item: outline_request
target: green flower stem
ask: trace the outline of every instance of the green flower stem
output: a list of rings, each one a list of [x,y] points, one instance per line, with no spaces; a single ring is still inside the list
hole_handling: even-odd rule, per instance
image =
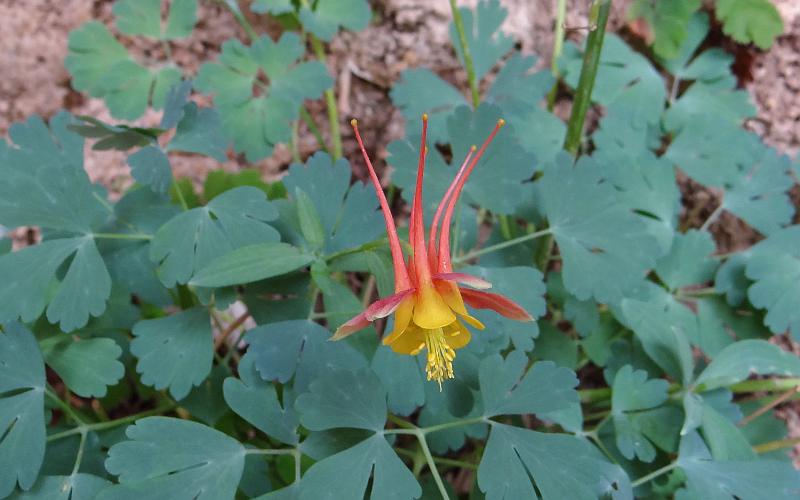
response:
[[[100,431],[131,423],[139,419],[154,415],[160,415],[176,407],[176,403],[170,402],[170,403],[159,407],[136,414],[109,421],[89,424],[81,422],[79,426],[68,430],[52,434],[47,437],[47,442],[58,440],[78,434]]]
[[[736,424],[740,427],[743,427],[766,413],[773,408],[789,400],[800,392],[800,385],[792,388],[780,395],[772,399],[758,408],[757,410],[745,417]]]
[[[298,136],[299,120],[293,120],[291,126],[290,150],[293,162],[300,163],[301,161],[298,146]]]
[[[693,289],[684,290],[680,290],[675,293],[675,297],[678,299],[683,298],[691,298],[711,296],[719,295],[722,293],[718,291],[713,287]]]
[[[426,435],[431,433],[458,427],[480,423],[485,423],[490,424],[493,422],[484,416],[467,419],[456,420],[428,427],[418,427],[411,423],[390,414],[389,420],[399,426],[404,427],[401,429],[388,429],[383,431],[384,434],[397,434],[414,435],[419,433]]]
[[[189,208],[180,185],[175,181],[173,181],[173,187],[179,202],[181,206],[183,211],[187,211]]]
[[[475,464],[470,462],[442,457],[434,456],[433,457],[434,462],[445,467],[463,468],[475,470],[479,467]],[[407,449],[397,448],[394,450],[399,454],[413,459],[416,455],[415,452]]]
[[[764,443],[759,445],[753,446],[753,450],[758,454],[762,454],[780,450],[794,447],[800,443],[800,437],[794,437],[781,440],[777,440]]]
[[[84,431],[80,433],[80,442],[72,472],[72,476],[76,475],[79,471],[82,461],[84,453],[87,434],[88,432]]]
[[[342,141],[339,123],[338,109],[333,87],[324,92],[328,115],[331,138],[333,143],[332,152],[333,159],[337,160],[342,157]],[[327,66],[327,59],[322,42],[313,34],[309,34],[310,41],[315,55],[318,60]]]
[[[587,38],[582,67],[569,121],[567,125],[567,132],[563,149],[576,157],[580,148],[586,113],[591,103],[591,96],[599,63],[606,27],[611,5],[611,0],[598,0],[597,20],[596,25]],[[548,235],[541,248],[536,260],[537,266],[542,272],[546,274],[551,257],[554,245],[553,235]]]
[[[154,236],[152,234],[138,233],[92,233],[91,236],[95,239],[109,239],[132,240],[152,240]]]
[[[215,0],[219,3],[227,7],[236,20],[244,30],[248,37],[252,40],[256,39],[258,36],[256,32],[239,7],[237,0]]]
[[[320,130],[314,121],[312,117],[309,112],[305,106],[300,106],[300,116],[303,121],[306,125],[309,130],[315,138],[320,148],[326,152],[330,154],[328,147],[325,143]]]
[[[728,389],[737,394],[759,392],[784,392],[795,388],[800,385],[800,378],[775,378],[769,379],[746,380],[729,386]],[[612,394],[611,388],[606,387],[604,388],[583,389],[578,391],[582,403],[589,404],[604,401],[610,399]],[[674,393],[682,389],[681,385],[673,382],[668,389],[669,393]],[[702,385],[697,392],[702,392]]]
[[[416,437],[423,454],[430,470],[437,488],[438,488],[443,500],[450,500],[450,495],[448,495],[441,475],[439,475],[439,469],[436,468],[436,462],[428,445],[428,441],[425,437],[426,434],[447,428],[456,427],[467,425],[468,420],[456,420],[456,421],[430,427],[416,427],[412,429],[389,429],[382,432],[385,434],[403,434]]]
[[[295,455],[298,453],[297,449],[293,448],[291,449],[248,449],[244,452],[248,455]]]
[[[417,427],[413,424],[407,421],[392,414],[389,414],[387,417],[388,421],[392,422],[402,428],[409,429],[416,429]]]
[[[652,472],[632,482],[631,486],[635,488],[644,484],[660,476],[669,472],[678,467],[677,462],[673,462]]]
[[[443,500],[450,500],[449,496],[435,463],[434,459],[431,453],[424,434],[422,432],[417,436],[431,473],[438,488]]]
[[[316,306],[317,301],[320,294],[320,290],[318,286],[313,286],[311,293],[311,298],[309,310],[307,317],[308,320],[314,320],[317,313],[315,312]]]
[[[551,71],[556,80],[552,88],[548,94],[547,101],[548,110],[552,111],[554,108],[558,90],[559,78],[558,59],[560,58],[563,48],[565,30],[566,8],[566,0],[558,0],[557,7],[553,51],[551,61]]]
[[[800,383],[800,378],[777,378],[773,379],[768,379],[748,380],[733,385],[728,388],[735,393],[766,392],[782,392],[797,387]]]
[[[712,212],[699,229],[701,231],[706,231],[709,227],[712,224],[716,221],[724,210],[723,203],[721,202]]]
[[[453,263],[456,264],[463,263],[474,258],[497,251],[544,236],[551,235],[551,230],[549,229],[543,230],[528,234],[477,250],[455,258],[453,259]]]
[[[542,273],[546,275],[548,266],[551,259],[555,242],[554,237],[549,231],[539,250],[536,260],[536,265]]]
[[[579,153],[586,113],[591,103],[591,96],[600,59],[606,27],[611,5],[611,0],[600,0],[596,26],[587,38],[582,67],[567,129],[564,149],[574,156]]]
[[[450,0],[450,5],[454,23],[458,36],[459,43],[462,53],[467,74],[468,83],[470,88],[473,107],[477,108],[480,102],[480,95],[473,61],[467,40],[462,17],[459,9],[456,4],[456,0]]]
[[[52,387],[48,386],[45,390],[45,394],[72,420],[81,426],[87,425],[86,424],[85,420],[66,402],[61,399],[55,392]]]

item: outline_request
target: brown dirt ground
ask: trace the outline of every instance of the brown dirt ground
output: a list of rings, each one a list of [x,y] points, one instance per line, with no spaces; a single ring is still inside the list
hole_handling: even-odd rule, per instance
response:
[[[351,115],[360,118],[366,142],[372,146],[380,160],[386,157],[385,145],[404,134],[401,115],[392,107],[387,91],[406,67],[426,66],[464,90],[466,77],[455,56],[448,37],[449,7],[446,0],[371,0],[377,20],[362,33],[341,33],[330,46],[329,68],[339,83],[337,91],[343,125]],[[68,33],[93,17],[111,25],[111,0],[0,0],[0,137],[6,133],[10,124],[33,114],[49,117],[61,108],[107,120],[112,120],[102,101],[78,94],[69,88],[69,76],[64,67]],[[764,52],[741,46],[725,47],[737,53],[737,73],[757,104],[758,116],[747,124],[770,144],[794,157],[800,150],[800,4],[794,0],[774,0],[784,20],[785,31],[771,50]],[[215,59],[222,42],[231,37],[245,38],[230,14],[217,4],[204,0],[198,13],[199,22],[191,37],[172,44],[175,61],[192,75],[203,61]],[[556,0],[500,0],[512,13],[502,28],[517,39],[523,52],[540,56],[542,65],[547,63],[552,49]],[[86,166],[91,178],[118,194],[131,182],[123,153],[91,151],[87,145]],[[242,159],[233,157],[221,165],[214,160],[188,155],[172,159],[176,175],[190,177],[199,184],[209,170],[221,167],[232,170],[246,165]],[[756,236],[733,217],[723,216],[712,228],[723,251],[748,246]],[[714,193],[685,180],[681,183],[687,210],[684,220],[691,225],[695,216],[701,220],[714,208]],[[278,147],[274,155],[256,165],[268,180],[279,177],[291,159],[287,147]],[[568,0],[567,27],[585,26],[589,0]],[[631,35],[624,15],[631,0],[617,0],[611,12],[611,28]],[[123,40],[138,56],[147,53],[158,58],[161,48],[150,42],[130,38]],[[793,436],[800,436],[800,407],[782,409]],[[304,156],[316,150],[314,138],[301,127],[299,149]],[[275,26],[262,16],[249,17],[258,31],[275,34]],[[347,126],[343,127],[346,156],[353,157],[355,146]],[[319,124],[327,123],[321,102],[309,105]],[[160,113],[150,112],[136,124],[156,125]],[[580,38],[584,34],[579,30],[568,33],[571,38]],[[365,173],[355,161],[356,175],[363,178]],[[474,5],[477,0],[461,0],[459,4]],[[569,107],[561,105],[556,110],[565,114]]]

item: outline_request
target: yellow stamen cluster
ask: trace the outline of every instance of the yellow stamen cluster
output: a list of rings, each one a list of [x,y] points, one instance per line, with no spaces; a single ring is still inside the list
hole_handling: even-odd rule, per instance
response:
[[[452,363],[455,357],[455,351],[446,341],[442,328],[426,330],[425,335],[425,343],[427,350],[427,363],[426,368],[427,380],[435,380],[439,385],[441,392],[442,388],[442,382],[446,379],[453,379],[454,375]]]

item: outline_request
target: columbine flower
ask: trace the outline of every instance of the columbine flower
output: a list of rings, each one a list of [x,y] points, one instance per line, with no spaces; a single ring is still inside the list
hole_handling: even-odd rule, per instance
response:
[[[427,115],[423,115],[423,127],[415,194],[412,204],[409,237],[413,253],[406,263],[392,214],[376,173],[366,152],[355,119],[351,122],[379,200],[386,224],[395,277],[395,293],[373,303],[364,311],[341,326],[331,340],[338,340],[366,327],[375,320],[395,314],[394,329],[382,342],[401,354],[416,355],[425,349],[427,353],[426,379],[437,381],[441,387],[443,380],[454,378],[452,363],[455,357],[455,352],[469,343],[471,335],[464,322],[480,330],[485,326],[467,311],[465,304],[477,309],[492,309],[504,316],[519,321],[532,321],[532,317],[516,303],[501,295],[480,291],[492,287],[486,280],[466,274],[453,272],[450,254],[450,225],[456,203],[470,174],[492,140],[504,123],[502,118],[480,148],[472,147],[436,210],[426,247],[424,232],[422,190],[426,151]],[[458,284],[469,285],[470,289]],[[437,240],[440,224],[441,232]]]

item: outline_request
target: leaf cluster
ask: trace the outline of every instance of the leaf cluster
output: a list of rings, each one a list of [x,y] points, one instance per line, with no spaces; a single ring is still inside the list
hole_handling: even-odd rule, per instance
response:
[[[362,30],[372,17],[367,1],[256,0],[252,11],[276,17],[287,30],[275,40],[266,35],[226,42],[217,60],[205,63],[196,76],[148,61],[134,61],[111,30],[94,20],[72,33],[67,64],[76,89],[105,99],[115,119],[137,119],[147,108],[164,109],[159,127],[148,128],[59,113],[46,122],[36,116],[14,125],[0,147],[0,225],[39,228],[42,241],[19,249],[0,248],[0,497],[96,499],[398,499],[460,497],[497,499],[796,498],[800,479],[784,449],[786,430],[771,410],[800,384],[800,359],[770,340],[786,334],[800,341],[800,230],[788,192],[797,184],[797,165],[741,126],[755,110],[731,73],[732,56],[717,48],[702,49],[710,24],[693,2],[653,3],[642,14],[656,25],[655,57],[638,52],[614,34],[606,35],[592,98],[602,118],[584,137],[577,159],[562,151],[566,125],[544,101],[557,83],[567,94],[579,85],[585,47],[569,43],[551,73],[520,52],[499,28],[509,14],[494,0],[460,11],[464,34],[454,22],[450,38],[481,92],[479,105],[465,98],[465,89],[424,68],[406,69],[389,92],[406,121],[406,135],[387,146],[395,207],[411,201],[419,152],[419,114],[428,112],[431,144],[424,186],[427,213],[432,214],[462,158],[503,118],[507,122],[466,184],[452,233],[455,267],[486,280],[538,319],[524,324],[481,310],[474,315],[487,326],[454,359],[455,379],[440,387],[424,380],[425,354],[401,357],[379,342],[382,323],[339,342],[329,342],[332,332],[377,296],[393,294],[393,273],[377,198],[371,187],[352,179],[352,164],[326,148],[290,165],[280,181],[265,183],[256,169],[211,172],[200,187],[175,177],[169,162],[177,154],[203,155],[222,162],[232,150],[253,161],[269,155],[277,143],[289,141],[306,100],[318,98],[334,84],[323,63],[306,55],[306,44],[331,40],[340,29]],[[118,35],[150,38],[161,45],[190,35],[196,19],[194,0],[117,0],[113,8]],[[82,166],[86,139],[97,149],[124,151],[135,184],[117,199],[92,182]],[[759,235],[751,248],[722,251],[712,230],[721,212],[738,219]],[[718,195],[701,220],[684,216],[678,178],[683,174]],[[720,2],[716,11],[733,33],[766,39],[750,14],[743,26],[740,10],[760,2]],[[450,481],[465,468],[472,482],[456,492]],[[214,95],[213,105],[198,104],[197,93]],[[243,15],[236,2],[227,2],[235,18]]]

